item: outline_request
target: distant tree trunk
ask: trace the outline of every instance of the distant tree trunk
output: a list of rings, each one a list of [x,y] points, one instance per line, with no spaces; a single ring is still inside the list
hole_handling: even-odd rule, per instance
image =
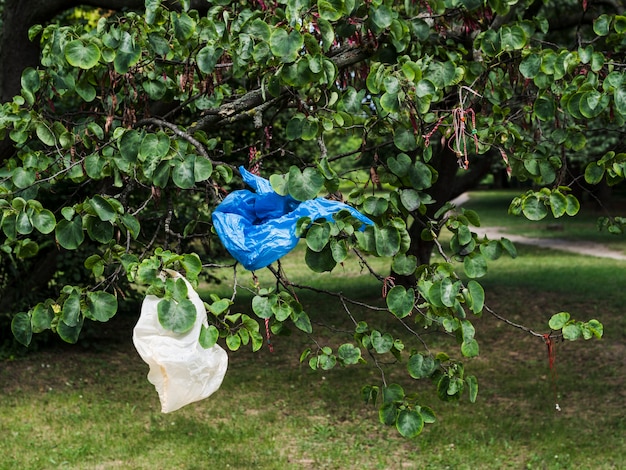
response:
[[[435,244],[433,241],[422,240],[421,235],[422,230],[426,227],[429,221],[434,219],[435,213],[447,202],[459,196],[465,192],[477,186],[484,176],[489,173],[493,157],[493,152],[482,155],[471,160],[469,170],[460,174],[456,156],[446,145],[441,145],[429,163],[439,172],[438,180],[428,192],[436,202],[429,205],[425,215],[417,217],[408,229],[411,239],[411,245],[407,253],[416,257],[419,265],[429,264]],[[397,283],[406,286],[413,286],[416,280],[414,275],[408,276],[391,273]]]

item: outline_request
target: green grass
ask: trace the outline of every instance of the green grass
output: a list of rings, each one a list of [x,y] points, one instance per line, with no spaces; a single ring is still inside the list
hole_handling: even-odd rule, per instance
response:
[[[476,320],[481,356],[466,362],[466,371],[479,377],[480,390],[477,403],[441,403],[433,395],[430,384],[405,379],[402,365],[390,370],[388,378],[419,394],[421,402],[436,409],[437,423],[427,426],[419,438],[407,441],[377,422],[377,409],[362,403],[359,394],[362,384],[378,382],[380,376],[371,364],[316,373],[298,361],[301,350],[315,344],[305,335],[273,336],[274,354],[264,348],[256,355],[247,350],[229,353],[230,363],[222,388],[211,397],[170,414],[161,414],[157,394],[146,379],[147,368],[131,345],[130,336],[136,316],[129,313],[91,330],[89,346],[58,345],[0,364],[0,469],[249,469],[395,469],[454,468],[619,469],[626,454],[626,420],[624,406],[626,334],[624,262],[584,257],[520,245],[516,261],[504,257],[492,264],[483,282],[489,306],[511,320],[545,332],[550,315],[564,309],[580,320],[597,318],[605,324],[605,337],[599,341],[559,343],[556,350],[557,382],[552,382],[544,342],[486,315]],[[301,247],[281,264],[293,282],[314,281],[318,286],[356,295],[370,302],[380,302],[380,286],[361,274],[363,269],[355,259],[338,268],[335,275],[312,276],[302,265]],[[335,346],[349,338],[349,321],[338,301],[303,290],[298,295],[315,324],[316,339]],[[356,309],[352,311],[397,333],[402,329],[386,317]],[[224,282],[202,291],[230,295],[226,272]],[[235,306],[238,311],[249,311],[250,294],[240,287],[244,300]],[[437,348],[454,350],[455,345],[445,338],[432,338]],[[237,277],[242,286],[253,285],[250,275],[241,271]],[[272,285],[271,277],[261,270],[258,280],[265,286]],[[554,386],[562,412],[555,412]],[[374,266],[383,273],[387,267],[379,262]]]

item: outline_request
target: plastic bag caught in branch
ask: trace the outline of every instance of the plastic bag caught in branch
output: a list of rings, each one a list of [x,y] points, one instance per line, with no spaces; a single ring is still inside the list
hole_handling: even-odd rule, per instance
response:
[[[183,279],[188,288],[188,297],[195,307],[196,311],[195,321],[192,328],[184,334],[178,334],[163,327],[159,322],[157,306],[164,299],[151,295],[146,296],[142,305],[140,317],[133,331],[133,342],[140,356],[150,367],[148,379],[155,387],[158,393],[163,413],[169,413],[193,402],[201,400],[213,394],[220,386],[227,370],[228,358],[226,351],[218,345],[205,349],[199,344],[199,337],[202,325],[208,326],[204,304],[187,280],[178,273],[174,273],[174,277]]]
[[[309,217],[314,221],[320,219],[333,220],[333,215],[342,210],[346,210],[365,225],[371,225],[373,222],[349,205],[336,201],[320,198],[300,202],[289,196],[281,196],[273,190],[268,180],[255,175],[240,167],[240,171],[245,183],[255,191],[241,190],[232,192],[217,206],[212,216],[215,229],[221,241],[230,254],[247,269],[251,271],[265,267],[287,254],[297,245],[299,239],[296,234],[296,224],[301,217]]]

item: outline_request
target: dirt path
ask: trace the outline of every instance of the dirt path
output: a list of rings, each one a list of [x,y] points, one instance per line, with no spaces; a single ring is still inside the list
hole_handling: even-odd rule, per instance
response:
[[[480,236],[486,235],[490,239],[496,239],[504,237],[517,244],[531,245],[546,248],[570,252],[583,255],[620,260],[626,260],[626,254],[618,251],[609,249],[602,244],[591,242],[570,240],[555,238],[537,238],[511,234],[503,232],[501,227],[480,227],[472,229]]]
[[[616,250],[612,250],[601,244],[592,242],[570,240],[555,238],[538,238],[521,236],[504,232],[502,227],[474,227],[471,229],[480,236],[486,235],[490,239],[496,239],[504,237],[510,240],[514,243],[537,246],[544,248],[565,251],[583,255],[626,261],[626,254]],[[458,207],[469,200],[468,194],[463,194],[453,201]]]

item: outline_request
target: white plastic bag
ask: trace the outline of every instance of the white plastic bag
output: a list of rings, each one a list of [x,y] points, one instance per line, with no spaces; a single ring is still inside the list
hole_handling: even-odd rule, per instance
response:
[[[202,325],[207,326],[206,310],[202,301],[187,280],[176,272],[176,277],[181,277],[187,284],[189,300],[196,306],[197,315],[194,325],[190,331],[184,334],[177,334],[162,327],[158,320],[157,305],[162,299],[152,295],[147,295],[142,304],[140,317],[133,331],[133,342],[140,356],[150,367],[148,379],[155,387],[159,396],[163,413],[172,412],[190,403],[204,399],[214,393],[220,386],[227,369],[228,359],[226,351],[218,345],[205,349],[199,343],[199,336]]]

